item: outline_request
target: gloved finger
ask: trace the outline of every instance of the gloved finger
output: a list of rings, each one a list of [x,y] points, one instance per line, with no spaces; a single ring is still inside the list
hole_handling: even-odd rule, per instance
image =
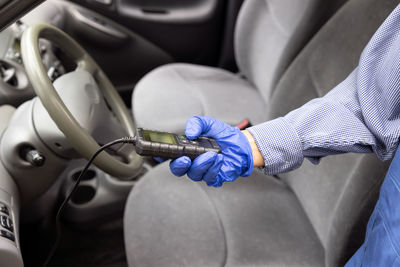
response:
[[[165,162],[165,161],[169,159],[158,157],[154,157],[153,159],[159,163]]]
[[[223,182],[225,182],[225,181],[222,176],[221,173],[222,172],[219,172],[216,178],[214,183],[209,186],[212,186],[217,188],[222,186]]]
[[[223,132],[228,128],[232,128],[230,126],[212,117],[202,116],[196,116],[189,119],[186,124],[185,131],[185,135],[190,139],[196,139],[200,136],[210,137],[216,139],[218,139]]]
[[[189,157],[185,156],[178,158],[170,162],[170,169],[171,171],[174,175],[179,177],[185,175],[188,171],[189,170],[191,165],[191,161]]]
[[[223,162],[223,156],[222,154],[218,154],[216,159],[214,162],[213,166],[211,166],[204,176],[203,179],[209,187],[210,186],[215,186],[216,183],[217,185],[217,176],[222,166]]]
[[[204,178],[203,177],[208,170],[214,163],[214,162],[217,157],[217,153],[210,151],[199,156],[194,160],[187,174],[193,181],[200,181]]]
[[[185,130],[185,134],[188,139],[196,139],[204,132],[203,127],[207,128],[207,124],[204,124],[202,120],[199,119],[201,118],[196,116],[191,118],[186,122]]]

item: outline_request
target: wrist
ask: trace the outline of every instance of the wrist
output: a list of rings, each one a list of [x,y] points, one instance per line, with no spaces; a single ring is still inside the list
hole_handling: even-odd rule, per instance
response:
[[[252,152],[253,159],[253,163],[254,167],[261,167],[265,165],[263,156],[258,148],[253,136],[252,135],[249,131],[245,130],[242,131],[242,132],[246,137],[250,145]]]

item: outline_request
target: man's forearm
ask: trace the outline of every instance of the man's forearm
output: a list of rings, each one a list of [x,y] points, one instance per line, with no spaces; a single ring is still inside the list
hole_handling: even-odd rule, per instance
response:
[[[261,167],[265,165],[263,156],[258,148],[253,136],[252,137],[251,133],[246,130],[244,130],[241,132],[245,135],[249,142],[252,150],[254,167]]]

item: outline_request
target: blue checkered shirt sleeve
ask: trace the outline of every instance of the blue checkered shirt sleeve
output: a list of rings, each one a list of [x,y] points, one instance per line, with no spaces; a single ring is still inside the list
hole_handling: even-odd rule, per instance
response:
[[[400,127],[400,6],[398,6],[379,28],[365,48],[360,58],[358,66],[345,80],[323,97],[314,99],[283,117],[248,128],[264,158],[265,163],[264,172],[270,175],[290,171],[300,166],[305,158],[317,164],[322,156],[349,152],[358,153],[374,153],[382,160],[387,160],[393,157],[399,143]]]

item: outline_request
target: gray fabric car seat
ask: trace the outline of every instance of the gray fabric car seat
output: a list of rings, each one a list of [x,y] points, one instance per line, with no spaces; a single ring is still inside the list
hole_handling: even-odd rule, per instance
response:
[[[380,162],[374,155],[341,155],[325,158],[322,166],[314,167],[308,161],[300,169],[280,175],[281,180],[290,187],[297,197],[315,230],[325,250],[326,266],[341,266],[347,260],[362,243],[366,224],[375,202],[381,182],[389,164]],[[325,95],[330,89],[346,78],[351,71],[356,67],[362,50],[379,26],[395,7],[399,4],[399,0],[386,0],[382,1],[366,0],[350,0],[322,29],[310,42],[291,65],[277,85],[268,108],[268,119],[279,117],[300,106],[311,99]]]
[[[235,32],[235,53],[241,75],[236,74],[220,69],[189,64],[171,64],[160,67],[147,74],[135,87],[132,99],[132,107],[135,120],[139,127],[176,132],[183,132],[186,120],[195,115],[204,115],[213,116],[230,124],[234,125],[247,118],[254,124],[265,121],[266,105],[269,101],[271,91],[283,72],[298,52],[338,5],[346,0],[246,0],[240,11]]]
[[[374,155],[347,154],[324,158],[317,167],[307,161],[297,170],[274,177],[265,176],[257,170],[248,178],[241,178],[218,189],[207,187],[203,184],[193,182],[186,178],[177,178],[170,174],[167,163],[160,164],[145,175],[132,190],[126,205],[124,223],[126,251],[129,266],[342,266],[362,242],[367,221],[378,195],[379,188],[388,165],[377,160]],[[398,4],[398,0],[350,0],[315,36],[289,67],[276,87],[267,110],[267,118],[273,118],[282,115],[315,97],[323,95],[347,76],[356,65],[362,49],[374,32],[394,7]]]

